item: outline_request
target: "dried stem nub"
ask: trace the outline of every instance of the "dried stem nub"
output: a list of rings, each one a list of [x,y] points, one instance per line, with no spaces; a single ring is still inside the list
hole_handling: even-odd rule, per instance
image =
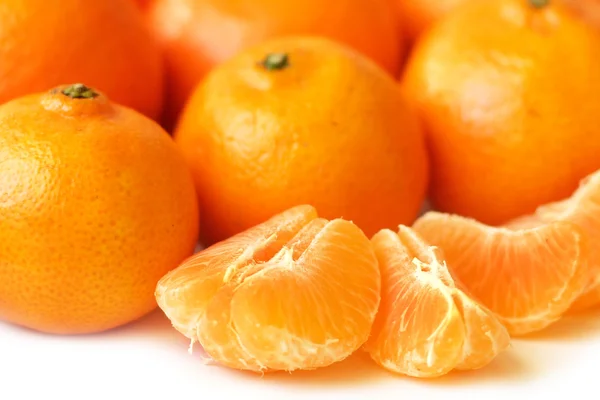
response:
[[[78,83],[67,87],[62,90],[62,94],[63,94],[74,99],[89,99],[97,97],[99,94],[92,89],[80,83]]]
[[[269,53],[262,62],[263,67],[270,71],[275,70],[283,70],[289,66],[289,58],[288,54],[284,53]]]

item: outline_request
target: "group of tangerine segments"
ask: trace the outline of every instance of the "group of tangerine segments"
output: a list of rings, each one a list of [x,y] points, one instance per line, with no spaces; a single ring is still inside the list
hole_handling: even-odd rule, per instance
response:
[[[599,171],[584,179],[570,199],[540,207],[536,212],[498,227],[487,226],[469,218],[435,212],[427,212],[410,227],[400,225],[398,232],[384,229],[369,240],[358,226],[343,219],[328,220],[319,218],[315,209],[307,205],[294,207],[248,230],[199,252],[160,280],[156,292],[157,302],[175,328],[192,341],[198,343],[215,362],[232,368],[259,372],[321,368],[343,360],[359,349],[365,350],[377,364],[390,371],[410,376],[428,378],[440,376],[451,371],[482,368],[509,346],[511,337],[540,331],[568,312],[600,304],[600,246],[594,246],[600,238],[600,175]]]

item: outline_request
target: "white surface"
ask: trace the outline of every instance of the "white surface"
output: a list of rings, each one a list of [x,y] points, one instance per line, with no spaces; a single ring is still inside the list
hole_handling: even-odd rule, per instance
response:
[[[453,373],[438,380],[419,380],[388,374],[361,355],[321,370],[291,374],[279,373],[263,376],[233,371],[218,366],[204,365],[199,354],[188,355],[188,342],[171,328],[167,319],[158,311],[135,323],[103,334],[73,337],[60,337],[41,334],[0,323],[0,400],[54,399],[69,400],[108,399],[112,400],[165,399],[275,399],[280,400],[303,399],[368,399],[372,400],[395,399],[523,399],[559,395],[565,398],[589,389],[581,398],[598,398],[598,375],[600,360],[600,310],[564,319],[535,338],[515,340],[511,348],[483,370],[465,373]]]

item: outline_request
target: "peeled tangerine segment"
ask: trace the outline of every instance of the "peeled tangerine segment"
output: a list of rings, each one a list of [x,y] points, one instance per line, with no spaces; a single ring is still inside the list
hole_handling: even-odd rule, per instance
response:
[[[570,198],[539,207],[534,214],[512,221],[508,226],[534,226],[555,221],[561,221],[570,222],[579,226],[586,235],[589,242],[589,269],[590,273],[589,282],[584,292],[570,308],[576,310],[587,308],[600,304],[600,170],[584,178],[577,189]]]
[[[541,330],[559,319],[569,308],[585,289],[590,275],[588,264],[589,255],[586,238],[576,225],[565,222],[554,222],[525,227],[529,224],[516,224],[509,227],[490,227],[468,218],[434,212],[429,212],[416,221],[413,227],[426,241],[442,249],[453,274],[477,300],[494,312],[513,336]]]
[[[233,368],[255,371],[310,369],[326,366],[342,360],[361,347],[367,339],[379,305],[381,279],[376,257],[370,242],[360,229],[350,222],[339,219],[329,221],[318,217],[314,207],[300,206],[288,210],[253,228],[214,245],[190,258],[158,282],[156,293],[158,304],[179,331],[202,346],[207,354],[219,363]]]
[[[391,371],[415,377],[435,377],[443,375],[454,369],[478,369],[488,364],[503,350],[509,346],[510,338],[505,328],[490,311],[476,302],[462,291],[451,275],[439,250],[426,244],[414,231],[402,225],[397,233],[384,229],[374,236],[372,241],[382,274],[382,296],[381,305],[370,338],[365,347],[375,362]]]

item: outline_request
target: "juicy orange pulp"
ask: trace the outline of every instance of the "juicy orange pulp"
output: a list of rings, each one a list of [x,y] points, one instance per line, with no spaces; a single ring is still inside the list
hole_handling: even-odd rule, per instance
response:
[[[390,371],[417,377],[436,377],[447,373],[454,369],[476,369],[485,366],[500,352],[508,347],[510,339],[507,330],[490,311],[467,296],[451,275],[439,249],[429,246],[409,227],[400,226],[398,234],[386,229],[373,236],[372,242],[380,265],[382,276],[382,301],[371,336],[365,347],[375,361]]]
[[[547,204],[538,208],[534,214],[520,218],[510,222],[508,226],[533,226],[555,221],[564,221],[573,223],[580,227],[589,239],[589,268],[590,272],[589,281],[584,293],[572,306],[571,310],[579,310],[600,304],[600,170],[584,178],[572,196],[564,200]]]
[[[566,222],[553,222],[525,228],[520,224],[510,227],[491,227],[465,217],[434,212],[429,212],[415,222],[414,228],[426,241],[443,249],[447,261],[452,268],[453,275],[464,284],[472,295],[496,314],[512,335],[521,335],[540,330],[557,321],[583,292],[589,280],[590,272],[588,267],[589,253],[585,234],[576,225]]]
[[[310,369],[326,366],[346,358],[367,340],[380,300],[380,274],[376,258],[370,242],[360,229],[350,222],[339,219],[328,221],[319,217],[312,206],[299,206],[288,210],[255,227],[214,245],[190,258],[159,281],[156,293],[158,304],[173,323],[174,327],[194,342],[199,342],[209,356],[219,363],[233,368],[255,371]]]

